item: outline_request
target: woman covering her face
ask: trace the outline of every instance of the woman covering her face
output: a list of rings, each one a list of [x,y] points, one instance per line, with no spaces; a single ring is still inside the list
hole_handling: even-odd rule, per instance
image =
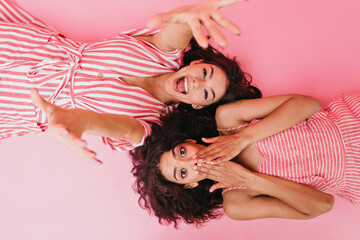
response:
[[[260,90],[251,86],[235,59],[228,58],[209,45],[207,38],[201,30],[203,26],[212,26],[216,23],[237,34],[239,33],[238,27],[222,16],[217,10],[222,7],[240,1],[207,0],[194,5],[181,7],[168,13],[154,15],[147,24],[152,28],[165,22],[170,23],[160,30],[150,29],[141,29],[123,32],[116,37],[92,43],[71,40],[7,0],[0,0],[0,116],[0,139],[43,131],[49,128],[53,134],[86,158],[96,161],[94,153],[88,150],[80,138],[84,132],[101,136],[108,147],[117,150],[128,150],[140,145],[145,137],[150,135],[151,123],[159,123],[160,115],[171,110],[180,103],[189,105],[196,109],[232,101],[238,98],[252,98],[261,96]],[[226,45],[226,40],[216,27],[206,30],[221,46]],[[33,103],[28,96],[31,88],[37,88],[38,92],[32,91]],[[194,35],[199,45],[194,41],[188,45]],[[50,104],[43,101],[40,96],[47,100]],[[64,108],[59,109],[51,104]]]
[[[161,222],[176,224],[178,220],[199,225],[221,214],[221,206],[226,215],[233,219],[283,218],[302,219],[312,218],[331,210],[334,200],[332,194],[336,194],[355,204],[360,201],[360,96],[344,95],[336,99],[329,105],[329,109],[319,111],[321,106],[315,99],[297,95],[286,95],[248,100],[241,100],[218,107],[215,123],[210,116],[199,116],[195,113],[183,114],[173,114],[163,119],[163,127],[153,125],[154,134],[146,140],[144,145],[132,151],[133,165],[133,173],[136,178],[135,189],[140,195],[139,202],[142,207],[152,210]],[[224,161],[227,154],[234,155],[233,161]],[[213,137],[217,135],[216,126],[221,136],[208,139],[202,137]],[[215,142],[208,147],[204,146],[204,142]]]

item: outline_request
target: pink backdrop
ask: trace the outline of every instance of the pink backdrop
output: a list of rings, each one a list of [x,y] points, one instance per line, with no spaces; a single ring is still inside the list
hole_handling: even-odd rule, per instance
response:
[[[213,221],[200,230],[182,223],[179,230],[159,225],[156,218],[150,216],[137,206],[137,197],[132,190],[133,177],[129,172],[132,166],[126,154],[107,150],[96,137],[87,137],[91,147],[97,151],[99,158],[106,163],[102,166],[95,166],[81,159],[46,133],[8,139],[0,143],[1,158],[0,177],[0,239],[13,240],[55,240],[72,239],[103,240],[124,239],[180,239],[268,239],[330,239],[359,239],[360,208],[337,198],[334,208],[331,212],[312,220],[303,221],[271,219],[237,222],[224,217],[220,220]],[[360,27],[360,3],[356,0],[316,0],[312,1],[294,0],[253,0],[222,10],[225,14],[242,28],[242,34],[239,38],[228,34],[229,46],[226,50],[241,61],[244,69],[252,74],[255,82],[263,91],[265,95],[285,93],[299,93],[317,96],[325,106],[334,97],[345,92],[360,92]],[[112,36],[121,30],[126,30],[143,25],[148,17],[157,12],[168,10],[179,4],[195,2],[191,0],[142,0],[15,0],[19,5],[65,34],[77,40],[93,41]]]

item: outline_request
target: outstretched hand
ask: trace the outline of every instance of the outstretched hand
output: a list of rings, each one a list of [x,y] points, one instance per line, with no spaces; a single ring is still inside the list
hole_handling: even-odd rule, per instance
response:
[[[204,162],[212,164],[216,164],[233,159],[235,157],[243,150],[249,145],[249,141],[245,138],[243,138],[236,134],[232,134],[234,135],[229,135],[221,136],[210,138],[203,138],[202,140],[207,143],[211,143],[212,144],[196,153],[193,157],[195,163],[200,160]]]
[[[42,109],[46,115],[48,120],[48,129],[53,136],[58,140],[69,147],[75,152],[80,155],[84,158],[89,160],[97,164],[103,163],[95,158],[96,154],[90,150],[86,146],[86,142],[80,138],[85,130],[85,123],[86,117],[81,115],[86,111],[79,109],[64,109],[57,106],[48,102],[41,97],[36,89],[31,89],[30,94],[31,99],[35,106]]]
[[[217,189],[232,187],[239,186],[243,188],[246,188],[249,182],[249,179],[252,173],[251,171],[245,168],[239,164],[229,161],[225,162],[216,165],[202,164],[197,166],[197,170],[199,175],[208,179],[211,179],[217,182],[212,186],[209,191],[212,192]]]
[[[165,23],[177,23],[184,24],[190,27],[194,37],[200,46],[206,48],[208,45],[208,40],[207,35],[213,37],[216,42],[221,46],[225,47],[227,43],[226,39],[218,29],[217,25],[227,29],[235,34],[240,35],[240,30],[238,26],[219,13],[218,10],[222,7],[234,4],[245,0],[205,0],[201,2],[193,5],[182,6],[166,13],[160,13],[155,15],[148,20],[147,25],[149,28],[153,28]],[[206,29],[207,34],[204,32],[203,28]]]

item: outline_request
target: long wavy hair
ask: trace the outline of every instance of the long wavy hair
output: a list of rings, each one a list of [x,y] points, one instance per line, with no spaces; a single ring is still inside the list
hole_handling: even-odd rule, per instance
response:
[[[155,123],[152,128],[152,135],[146,139],[144,145],[135,149],[130,152],[132,159],[133,167],[132,172],[136,179],[133,188],[140,195],[138,201],[141,207],[158,217],[160,224],[169,224],[173,223],[176,228],[179,220],[199,226],[211,219],[221,216],[222,198],[221,190],[217,190],[212,193],[208,192],[210,187],[215,182],[208,179],[200,181],[198,187],[194,188],[184,188],[184,185],[180,185],[166,180],[159,168],[160,157],[180,143],[184,143],[188,139],[194,139],[199,143],[206,144],[201,141],[201,137],[213,137],[218,135],[214,118],[209,114],[203,112],[199,115],[199,111],[193,111],[189,112],[174,112],[162,118],[163,127]]]
[[[250,74],[244,72],[241,68],[239,63],[236,59],[236,57],[233,58],[226,56],[221,52],[215,48],[210,45],[205,49],[199,46],[194,37],[190,42],[189,46],[185,52],[183,58],[183,64],[180,68],[190,65],[190,63],[197,60],[201,60],[205,63],[215,65],[224,71],[229,81],[226,91],[223,97],[217,102],[206,107],[207,111],[214,113],[217,107],[217,106],[231,102],[236,100],[245,99],[260,98],[262,95],[261,91],[256,87],[252,85],[252,78]],[[191,105],[185,103],[181,103],[178,108],[181,109],[190,110],[192,109]]]

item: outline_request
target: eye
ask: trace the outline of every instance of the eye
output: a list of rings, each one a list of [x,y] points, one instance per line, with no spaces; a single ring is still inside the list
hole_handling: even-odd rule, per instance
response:
[[[208,92],[205,88],[204,90],[204,98],[207,99],[208,97]]]
[[[179,155],[182,157],[185,157],[185,154],[186,152],[184,147],[180,147],[179,151]]]
[[[205,79],[207,75],[207,71],[204,67],[203,72],[203,78]]]
[[[186,169],[184,168],[182,168],[180,172],[180,174],[181,178],[185,178],[187,173]]]

